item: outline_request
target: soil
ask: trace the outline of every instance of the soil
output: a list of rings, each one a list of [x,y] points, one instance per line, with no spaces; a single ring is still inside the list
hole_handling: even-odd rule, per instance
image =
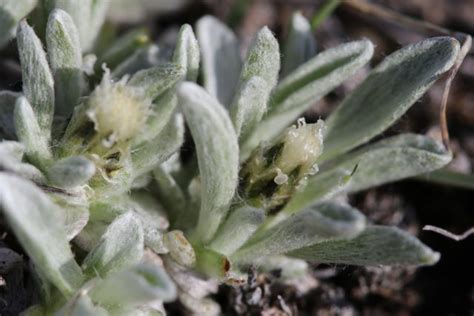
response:
[[[350,202],[364,212],[373,223],[395,225],[416,234],[423,242],[442,254],[441,260],[434,266],[417,269],[405,268],[365,268],[349,266],[314,265],[310,276],[301,284],[288,284],[282,281],[278,272],[256,275],[242,288],[221,287],[216,297],[226,315],[459,315],[474,315],[474,255],[474,236],[459,242],[448,239],[435,233],[421,230],[424,225],[436,225],[455,233],[461,233],[474,225],[474,192],[415,180],[406,180],[372,189],[349,197]],[[248,43],[253,33],[263,25],[267,25],[279,35],[286,35],[286,26],[292,10],[300,9],[310,17],[323,1],[296,0],[280,1],[205,0],[193,2],[181,11],[159,17],[149,23],[155,28],[154,36],[159,37],[168,26],[178,26],[184,22],[192,24],[202,15],[208,13],[214,14],[234,26],[244,43]],[[361,15],[341,6],[315,33],[320,50],[356,38],[366,37],[376,43],[375,62],[400,46],[418,40],[421,36],[411,30],[388,24],[381,20]],[[474,54],[470,53],[466,59],[454,84],[449,104],[449,122],[452,147],[456,153],[452,168],[465,173],[471,172],[474,159]],[[35,301],[33,283],[29,273],[28,260],[0,217],[0,315],[15,315]],[[414,1],[380,0],[375,2],[403,13],[459,31],[474,34],[474,2],[467,0],[418,0]],[[407,131],[436,134],[438,122],[438,112],[443,86],[437,83],[386,135]],[[0,89],[21,90],[21,78],[17,67],[14,49],[10,46],[0,54]],[[308,121],[326,116],[342,98],[362,78],[356,77],[320,102],[307,114]],[[179,304],[172,304],[170,315],[185,314]],[[244,4],[244,10],[236,11],[238,1]]]

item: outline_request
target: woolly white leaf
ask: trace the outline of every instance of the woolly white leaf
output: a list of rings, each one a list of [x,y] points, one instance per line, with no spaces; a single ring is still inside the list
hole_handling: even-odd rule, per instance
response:
[[[15,30],[18,22],[33,10],[36,6],[38,1],[36,0],[19,0],[15,1],[9,0],[0,0],[0,48],[4,46],[15,34]]]
[[[140,133],[134,140],[134,143],[137,144],[154,139],[163,129],[170,120],[177,106],[177,97],[175,91],[171,89],[159,97],[151,107],[151,112],[147,119],[146,126],[145,130]]]
[[[322,52],[299,67],[285,78],[276,88],[270,98],[271,102],[267,114],[242,146],[241,157],[245,158],[263,141],[271,140],[280,134],[287,126],[298,118],[302,113],[336,87],[355,73],[369,61],[373,53],[373,45],[367,40],[363,40],[344,44]]]
[[[223,107],[211,96],[196,84],[186,82],[178,86],[179,104],[183,112],[196,146],[200,175],[202,184],[200,213],[196,231],[198,238],[205,242],[209,242],[217,230],[221,222],[225,217],[236,188],[238,177],[238,150],[237,137],[227,113]]]
[[[0,170],[10,172],[18,175],[22,177],[33,181],[37,183],[45,183],[44,177],[40,170],[30,164],[22,162],[25,150],[23,145],[20,143],[12,141],[2,141],[0,144]]]
[[[130,267],[138,263],[141,259],[143,255],[144,243],[144,234],[142,226],[138,218],[131,212],[129,212],[116,218],[108,228],[95,248],[91,250],[84,260],[83,264],[84,272],[92,276],[97,274],[103,277],[110,274]]]
[[[202,70],[205,89],[213,96],[217,98],[222,105],[228,106],[233,98],[235,90],[237,86],[242,62],[239,53],[239,47],[237,38],[229,28],[213,16],[205,16],[197,22],[196,28],[202,56]]]
[[[200,54],[199,45],[190,25],[186,24],[181,27],[180,33],[179,32],[175,51],[173,57],[173,62],[181,66],[185,71],[186,75],[185,80],[190,81],[196,81],[199,72]]]
[[[280,69],[280,61],[279,46],[277,41],[269,29],[265,27],[257,33],[250,48],[241,72],[239,84],[239,91],[235,97],[230,111],[237,134],[241,134],[244,139],[262,118],[266,110],[268,99],[271,91],[276,84],[278,79],[278,73]]]
[[[294,12],[290,22],[288,37],[285,42],[283,53],[282,70],[282,77],[285,77],[299,66],[308,60],[316,54],[316,42],[313,34],[311,30],[311,26],[308,20],[299,12]]]
[[[36,35],[31,27],[24,21],[19,24],[17,35],[17,39],[23,79],[23,92],[33,108],[36,115],[41,132],[49,138],[53,119],[55,98],[54,85],[53,76],[50,69],[40,40]]]
[[[368,141],[385,130],[407,111],[410,106],[426,92],[439,76],[450,69],[457,57],[460,45],[454,38],[446,37],[438,37],[429,39],[403,48],[387,57],[372,71],[364,82],[351,93],[327,120],[327,132],[325,140],[325,149],[321,161],[334,157]]]
[[[25,152],[29,160],[41,170],[46,170],[52,158],[52,154],[49,147],[49,143],[43,131],[31,106],[25,97],[20,97],[17,101],[15,106],[14,115],[15,127],[18,138],[25,147]]]
[[[82,156],[71,157],[65,158],[54,163],[48,170],[48,179],[56,186],[63,188],[72,188],[86,184],[92,177],[95,173],[96,169],[95,164],[86,158]]]
[[[289,253],[290,256],[320,263],[329,263],[371,266],[387,265],[406,266],[432,265],[438,261],[440,256],[439,253],[434,252],[415,238],[402,231],[397,228],[377,226],[371,226],[356,237],[352,239],[332,240],[321,242]]]
[[[87,224],[89,220],[89,204],[84,194],[80,190],[74,191],[74,194],[67,194],[64,192],[55,189],[47,192],[48,197],[57,207],[53,209],[56,213],[56,221],[60,223],[64,228],[67,234],[67,238],[69,241],[78,235]]]
[[[174,300],[177,294],[175,285],[161,267],[154,265],[147,265],[141,264],[130,269],[123,271],[111,274],[104,279],[96,280],[96,285],[91,289],[89,294],[93,301],[99,303],[103,306],[111,307],[118,306],[139,306],[157,300],[161,300],[166,302]]]
[[[210,245],[211,248],[225,255],[230,255],[242,246],[252,235],[264,221],[265,215],[263,210],[250,207],[243,207],[233,210],[229,216],[220,227],[214,239]]]
[[[71,115],[81,96],[85,85],[82,69],[82,55],[78,31],[71,17],[64,10],[56,9],[50,14],[46,31],[46,38],[48,49],[48,55],[49,61],[55,80],[56,113],[67,118]]]
[[[424,136],[411,134],[402,134],[378,142],[346,155],[321,167],[319,173],[309,179],[306,186],[302,187],[292,198],[286,208],[286,212],[293,212],[312,204],[323,198],[325,193],[330,193],[333,189],[332,195],[336,193],[360,191],[371,187],[425,173],[441,168],[451,161],[452,155],[442,144],[430,138]],[[350,179],[344,186],[345,179],[350,175]]]
[[[58,311],[53,316],[107,316],[109,315],[106,310],[98,306],[96,307],[88,295],[84,293],[82,293],[74,297],[64,306]]]
[[[67,241],[65,229],[59,225],[56,216],[57,212],[53,209],[58,207],[52,203],[41,190],[28,181],[9,174],[0,173],[0,206],[10,226],[18,239],[36,266],[64,295],[68,296],[81,286],[83,279],[82,271],[76,262]]]
[[[282,254],[329,239],[340,238],[342,237],[347,238],[355,236],[365,228],[365,217],[357,210],[347,205],[326,202],[318,205],[294,215],[277,225],[259,234],[251,239],[238,250],[231,258],[233,262],[248,262],[265,256]]]
[[[173,64],[167,64],[163,65],[157,66],[153,68],[140,71],[133,75],[128,84],[131,86],[137,87],[143,89],[146,95],[152,100],[156,98],[169,89],[185,76],[185,71],[181,66]]]
[[[132,152],[133,174],[135,178],[153,170],[156,166],[165,161],[174,153],[179,150],[184,140],[184,132],[185,130],[182,115],[176,114],[166,126],[161,133],[157,135],[154,139],[148,142],[145,142],[135,147]]]
[[[233,123],[237,134],[244,140],[255,127],[259,123],[266,111],[270,90],[266,82],[261,77],[255,76],[242,84],[230,110]]]

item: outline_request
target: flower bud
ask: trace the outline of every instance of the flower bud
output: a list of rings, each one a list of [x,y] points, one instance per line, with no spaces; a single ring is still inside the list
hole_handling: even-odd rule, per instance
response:
[[[321,119],[317,123],[311,124],[306,124],[302,118],[296,126],[292,126],[284,131],[282,134],[272,145],[258,148],[251,156],[244,165],[240,173],[241,181],[239,189],[242,196],[250,202],[253,206],[265,209],[267,213],[274,213],[281,209],[289,199],[297,186],[305,179],[307,175],[317,172],[316,160],[321,155],[323,147],[323,138],[325,127],[324,123]]]

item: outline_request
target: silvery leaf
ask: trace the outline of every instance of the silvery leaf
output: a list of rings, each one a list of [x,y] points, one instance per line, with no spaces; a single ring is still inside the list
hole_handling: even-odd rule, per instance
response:
[[[265,214],[263,210],[250,207],[242,207],[232,210],[229,216],[220,227],[215,237],[209,247],[217,251],[218,252],[229,256],[242,246],[253,234],[263,222],[265,218]]]
[[[16,103],[14,113],[14,119],[17,136],[20,141],[24,146],[26,155],[31,162],[41,170],[46,170],[49,165],[52,158],[52,154],[50,150],[48,139],[38,121],[34,111],[27,99],[24,97],[20,97]]]
[[[185,117],[195,143],[202,186],[201,193],[201,204],[196,234],[204,242],[209,242],[216,232],[221,222],[225,217],[236,188],[238,177],[238,150],[237,138],[230,119],[222,105],[199,86],[193,83],[185,82],[178,87],[179,105]]]
[[[146,127],[134,140],[134,144],[139,144],[143,142],[149,141],[155,138],[163,129],[170,120],[177,106],[177,97],[175,92],[172,88],[171,90],[167,91],[157,98],[151,108],[151,112],[147,118]]]
[[[53,316],[107,316],[110,314],[106,310],[99,306],[95,306],[94,304],[88,295],[84,293],[81,293],[74,297],[65,305],[58,311]]]
[[[214,17],[210,16],[205,16],[198,21],[196,27],[196,31],[201,50],[202,58],[202,71],[205,89],[213,96],[217,98],[222,105],[228,106],[233,98],[235,90],[237,86],[242,63],[239,53],[239,46],[237,38],[232,31],[224,24]]]
[[[299,67],[287,76],[276,88],[270,98],[271,102],[267,114],[242,146],[241,158],[246,158],[261,142],[271,140],[280,134],[287,126],[293,122],[306,110],[332,90],[353,75],[369,61],[373,53],[373,44],[367,40],[365,40],[343,44],[320,53]]]
[[[264,27],[256,35],[250,48],[241,72],[240,77],[238,91],[234,99],[230,110],[232,118],[237,134],[245,138],[253,129],[262,118],[266,110],[270,93],[278,81],[278,75],[280,68],[280,55],[278,42],[268,28]]]
[[[105,15],[109,5],[110,0],[83,0],[79,1],[73,0],[45,0],[45,9],[49,12],[55,9],[61,9],[67,12],[72,18],[79,32],[82,51],[87,52],[92,49],[97,36],[105,19]]]
[[[66,296],[70,295],[81,286],[83,279],[82,271],[75,260],[66,237],[66,232],[56,219],[55,206],[40,189],[27,181],[12,175],[0,173],[0,203],[3,213],[16,236],[38,269]]]
[[[93,301],[107,307],[122,306],[139,306],[157,300],[161,300],[167,302],[174,300],[177,294],[176,288],[173,282],[161,267],[154,265],[149,265],[141,264],[126,270],[111,274],[104,279],[98,279],[95,285],[89,292]]]
[[[385,130],[391,125],[402,115],[426,92],[439,76],[449,70],[457,57],[460,44],[452,37],[439,37],[425,40],[421,42],[402,48],[384,59],[354,91],[350,94],[327,120],[327,132],[325,140],[325,151],[319,160],[323,161],[334,157],[368,141]]]
[[[137,87],[142,88],[148,97],[153,100],[169,89],[179,81],[184,78],[185,72],[181,66],[174,64],[167,64],[163,65],[160,65],[153,68],[142,70],[133,75],[128,84]]]
[[[231,118],[236,132],[241,140],[245,140],[248,136],[261,120],[266,111],[270,90],[266,82],[261,77],[255,76],[242,84],[230,109]]]
[[[240,82],[245,82],[255,76],[260,77],[266,81],[269,90],[273,89],[278,80],[278,75],[280,68],[280,52],[278,42],[270,30],[267,27],[263,27],[256,35],[250,47],[240,75]]]
[[[46,180],[40,170],[39,170],[34,166],[28,163],[23,163],[22,161],[24,154],[24,146],[20,143],[12,141],[2,141],[0,144],[0,170],[10,172],[18,175],[24,178],[34,181],[34,182],[44,184]]]
[[[179,33],[175,50],[173,57],[173,62],[181,66],[185,71],[186,75],[184,80],[191,81],[196,81],[199,72],[200,54],[199,45],[190,25],[186,24],[181,27],[181,29]]]
[[[0,48],[4,46],[9,40],[15,36],[15,30],[18,22],[30,13],[36,6],[38,1],[36,0],[21,0],[17,1],[7,0],[0,0]]]
[[[107,229],[96,247],[89,252],[82,265],[85,273],[92,276],[99,275],[103,277],[110,274],[130,267],[140,262],[143,255],[144,243],[144,235],[143,228],[140,221],[131,211],[116,218]]]
[[[56,162],[49,168],[47,172],[48,178],[55,186],[62,188],[72,188],[86,184],[92,177],[96,171],[95,164],[86,158],[82,156],[74,156],[72,157],[65,158]]]
[[[327,240],[337,238],[348,238],[353,237],[362,231],[365,227],[365,217],[357,210],[347,205],[328,202],[319,204],[292,216],[273,227],[256,235],[240,248],[236,253],[231,256],[231,260],[238,263],[247,263],[264,256],[284,254],[297,249]]]
[[[309,179],[306,185],[297,191],[286,207],[287,212],[294,212],[312,204],[323,198],[325,194],[331,193],[331,195],[342,192],[353,192],[363,190],[371,187],[436,170],[442,167],[451,161],[452,155],[442,144],[428,137],[411,134],[401,134],[364,147],[352,153],[347,154],[322,166],[319,173]],[[351,176],[345,185],[345,178]]]
[[[56,113],[66,118],[71,115],[80,98],[85,87],[85,83],[82,68],[82,54],[80,44],[79,33],[70,15],[60,9],[56,9],[50,14],[47,26],[46,35],[49,63],[55,79]]]
[[[55,97],[53,76],[49,67],[45,52],[40,40],[36,35],[33,29],[24,21],[19,24],[17,32],[17,41],[23,78],[23,93],[31,105],[37,118],[38,124],[43,134],[49,139],[50,135],[54,112]]]
[[[161,163],[165,161],[180,148],[184,140],[184,131],[185,131],[183,119],[180,114],[176,114],[165,127],[162,132],[149,142],[145,142],[135,147],[132,152],[133,176],[137,177],[151,171]]]
[[[292,16],[289,28],[288,36],[285,42],[283,51],[282,70],[281,76],[284,78],[299,66],[311,58],[316,54],[316,43],[309,21],[299,12],[295,12]]]
[[[87,200],[83,191],[79,190],[66,193],[63,191],[59,191],[56,189],[50,190],[50,187],[44,187],[50,200],[59,207],[53,209],[56,213],[56,221],[63,226],[67,234],[67,238],[69,241],[78,235],[87,224],[89,220],[89,203]]]
[[[431,265],[437,262],[440,256],[439,253],[434,252],[414,237],[394,227],[371,226],[353,239],[328,240],[300,249],[288,253],[290,256],[320,263],[334,263],[354,265],[374,266],[385,265],[408,266]]]

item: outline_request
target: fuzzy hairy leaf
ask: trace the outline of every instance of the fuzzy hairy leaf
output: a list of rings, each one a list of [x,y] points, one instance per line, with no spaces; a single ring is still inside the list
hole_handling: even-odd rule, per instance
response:
[[[227,112],[216,100],[196,84],[185,82],[178,86],[179,104],[183,112],[195,143],[202,186],[200,214],[196,230],[198,238],[205,242],[209,242],[217,230],[221,222],[225,217],[236,188],[238,177],[238,148],[237,137]]]
[[[241,247],[231,258],[234,262],[248,262],[265,256],[282,254],[330,239],[339,238],[347,238],[354,237],[364,229],[366,221],[364,216],[357,210],[347,205],[326,202],[314,206],[310,209],[305,210],[291,217],[271,228],[258,234]]]
[[[334,194],[342,191],[347,192],[360,191],[371,187],[425,173],[441,168],[451,161],[452,155],[442,144],[428,137],[411,134],[401,134],[364,147],[322,166],[319,173],[309,179],[306,186],[302,187],[292,198],[286,208],[286,212],[294,212],[312,204],[323,198],[325,193],[335,190]],[[353,174],[346,183],[345,178]]]
[[[0,144],[0,170],[13,173],[22,177],[33,181],[41,184],[46,182],[43,175],[40,170],[28,163],[23,163],[22,161],[24,154],[25,150],[24,146],[20,143],[12,141],[2,141]]]
[[[265,113],[267,108],[267,103],[271,92],[278,80],[278,75],[280,68],[280,59],[279,46],[277,41],[269,29],[265,27],[258,32],[253,41],[248,53],[240,75],[239,86],[230,110],[236,133],[245,139],[247,136],[260,121]]]
[[[48,197],[57,207],[53,209],[56,213],[56,221],[64,227],[69,241],[78,235],[87,224],[89,220],[89,204],[87,200],[80,190],[75,190],[77,196],[65,194],[62,192],[47,192]]]
[[[311,30],[311,26],[308,20],[299,12],[295,12],[292,16],[290,23],[289,33],[284,45],[282,65],[282,72],[281,76],[284,78],[299,66],[311,58],[316,54],[316,42],[313,34]]]
[[[49,63],[54,76],[55,86],[56,113],[66,118],[71,115],[80,98],[85,87],[85,81],[82,70],[82,55],[78,30],[69,14],[62,10],[56,9],[50,14],[46,31],[46,39],[48,50]]]
[[[426,92],[439,76],[451,68],[459,52],[459,42],[452,37],[439,37],[425,40],[416,44],[410,45],[401,49],[387,57],[371,72],[364,82],[355,89],[332,114],[327,121],[327,132],[325,140],[325,150],[320,160],[326,160],[334,157],[368,141],[385,130],[391,125],[402,115]]]
[[[173,57],[173,62],[181,66],[185,71],[186,75],[184,80],[191,81],[196,81],[199,73],[200,56],[200,52],[199,45],[192,29],[190,25],[186,24],[181,27],[180,33],[179,32],[175,51]]]
[[[224,24],[214,17],[210,16],[205,16],[196,23],[197,37],[199,41],[202,57],[202,70],[204,86],[207,91],[213,96],[217,98],[222,105],[229,106],[234,95],[235,90],[237,86],[242,63],[239,53],[239,44],[237,39],[233,32]]]
[[[352,239],[331,240],[322,242],[288,253],[289,257],[290,256],[320,263],[333,263],[369,266],[387,265],[406,266],[432,265],[438,261],[440,256],[439,253],[434,252],[414,237],[394,227],[371,226],[356,237]]]
[[[71,157],[65,158],[54,163],[48,170],[48,179],[56,186],[62,188],[72,188],[86,184],[92,177],[96,171],[95,164],[86,158],[82,156],[75,156]]]
[[[314,57],[299,67],[286,77],[276,88],[271,96],[271,102],[267,114],[242,146],[241,157],[245,158],[263,141],[271,140],[280,134],[286,127],[297,119],[302,113],[336,87],[355,73],[369,61],[373,53],[373,44],[367,40],[362,40],[341,45],[323,52]]]
[[[249,134],[261,120],[266,111],[270,90],[265,80],[260,77],[256,76],[251,78],[242,84],[231,107],[230,112],[233,124],[236,132],[240,137],[240,139],[245,139]]]
[[[19,56],[21,64],[23,85],[23,92],[30,103],[37,117],[39,127],[44,135],[50,138],[51,128],[54,112],[55,97],[53,76],[49,67],[47,59],[40,40],[36,35],[33,29],[24,21],[19,24],[17,32],[17,41],[19,52]]]
[[[171,89],[160,96],[154,103],[151,108],[151,112],[147,119],[146,126],[145,130],[140,133],[134,140],[134,143],[137,144],[154,139],[164,129],[166,125],[170,120],[177,106],[177,97],[175,91]]]
[[[214,239],[209,247],[225,255],[230,255],[242,246],[253,234],[263,222],[265,218],[265,213],[263,210],[250,207],[243,207],[233,210],[229,216],[220,227]]]
[[[162,268],[156,265],[149,265],[141,264],[130,269],[112,274],[104,279],[98,280],[94,287],[90,290],[90,296],[92,300],[104,306],[110,307],[117,306],[139,306],[157,300],[161,300],[167,302],[175,299],[177,292],[175,285]]]
[[[44,0],[46,10],[49,12],[55,9],[61,9],[67,12],[72,18],[79,32],[80,36],[81,46],[84,52],[90,51],[92,48],[98,34],[105,19],[106,12],[109,6],[110,0],[83,0],[79,1],[75,0]]]
[[[52,156],[49,146],[49,142],[45,135],[29,102],[25,97],[20,97],[17,101],[15,107],[14,114],[15,128],[18,138],[25,147],[25,152],[29,160],[39,168],[44,171],[50,163]]]
[[[79,294],[78,296],[73,298],[64,306],[58,311],[53,315],[58,316],[108,316],[109,314],[106,310],[101,307],[95,305],[87,294]]]
[[[278,42],[268,27],[263,27],[255,36],[251,45],[240,75],[240,82],[245,82],[255,76],[258,76],[265,80],[269,88],[272,89],[276,84],[278,80],[278,75],[280,68],[280,55]]]
[[[66,296],[70,295],[83,283],[83,273],[74,259],[74,256],[67,241],[65,229],[60,225],[56,218],[55,206],[42,191],[31,183],[15,176],[0,172],[0,206],[10,226],[18,239],[38,269]]]
[[[185,129],[183,119],[180,114],[176,114],[164,128],[162,132],[149,142],[145,142],[135,147],[132,152],[133,174],[135,178],[153,170],[156,166],[165,161],[180,148],[184,141],[184,135]]]
[[[148,97],[153,100],[169,89],[185,76],[185,70],[180,65],[172,64],[165,64],[148,69],[142,70],[133,75],[127,85],[142,88]]]
[[[82,265],[86,274],[93,276],[98,274],[103,277],[110,274],[132,266],[140,262],[143,255],[144,245],[144,235],[143,228],[138,218],[132,212],[128,212],[116,218],[107,229],[96,247],[89,252]]]
[[[18,22],[27,15],[35,8],[37,4],[37,0],[0,0],[0,48],[4,46],[9,40],[15,36],[15,30]]]

